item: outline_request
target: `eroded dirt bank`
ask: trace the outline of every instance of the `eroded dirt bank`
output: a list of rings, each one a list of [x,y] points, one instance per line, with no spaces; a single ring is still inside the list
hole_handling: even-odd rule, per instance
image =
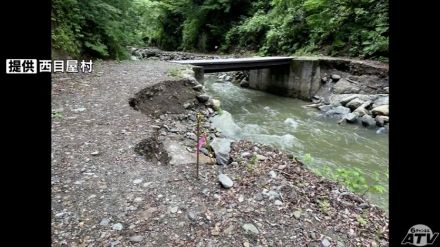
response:
[[[209,126],[208,117],[217,114],[212,108],[199,103],[195,96],[202,93],[196,82],[166,75],[177,66],[159,61],[133,61],[120,63],[104,62],[95,67],[96,71],[91,75],[76,74],[72,75],[61,74],[53,76],[53,100],[52,219],[53,246],[388,246],[388,218],[384,212],[334,183],[313,174],[306,169],[292,156],[271,148],[243,141],[232,144],[228,165],[218,167],[212,153],[205,151],[199,170],[200,180],[195,179],[195,138],[196,112],[201,113],[203,119],[202,126],[211,142],[222,136]],[[225,189],[218,183],[218,175],[221,171],[235,182],[232,188]]]

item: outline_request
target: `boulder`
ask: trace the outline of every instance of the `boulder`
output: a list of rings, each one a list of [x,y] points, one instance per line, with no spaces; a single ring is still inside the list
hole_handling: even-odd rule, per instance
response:
[[[348,114],[344,116],[346,117],[344,117],[347,122],[351,123],[355,123],[357,120],[359,115],[356,113],[348,113]]]
[[[335,81],[337,81],[341,79],[341,76],[337,74],[333,74],[332,76],[331,74],[331,79]]]
[[[383,105],[376,107],[371,110],[373,111],[371,111],[374,116],[379,115],[388,116],[389,114],[389,105]]]
[[[387,123],[389,122],[389,117],[387,116],[383,116],[379,115],[375,117],[376,122],[377,126],[382,127]]]
[[[374,102],[372,107],[375,108],[379,106],[385,105],[389,105],[389,96],[379,96]]]
[[[242,81],[241,79],[240,86],[244,88],[248,88],[250,84],[249,83],[246,79],[243,79]]]
[[[333,87],[333,92],[337,94],[344,94],[355,93],[359,93],[360,89],[360,88],[346,80],[346,79],[341,78],[343,79],[338,80],[338,81]]]
[[[352,111],[356,109],[361,106],[364,102],[364,101],[358,98],[356,98],[352,100],[346,104],[346,107],[350,108]]]
[[[231,145],[232,140],[225,138],[216,138],[210,143],[211,147],[214,152],[216,159],[217,164],[220,165],[226,165],[230,163],[231,159],[230,155]]]
[[[338,106],[330,110],[325,113],[327,116],[336,115],[345,115],[349,113],[350,113],[350,109],[346,107],[342,106]]]
[[[209,99],[207,103],[205,104],[208,106],[217,111],[220,109],[221,103],[219,100],[215,99]]]
[[[197,100],[201,103],[205,103],[210,99],[209,95],[203,94],[197,96]]]
[[[369,127],[376,126],[376,122],[374,118],[369,115],[366,114],[364,115],[360,118],[361,122],[364,127]]]
[[[326,112],[332,109],[334,107],[330,105],[323,105],[317,108],[320,108],[318,109],[324,112]]]

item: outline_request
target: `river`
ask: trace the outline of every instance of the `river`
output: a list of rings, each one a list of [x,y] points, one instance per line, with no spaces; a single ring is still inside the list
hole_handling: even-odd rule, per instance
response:
[[[388,211],[388,135],[382,135],[376,134],[375,130],[365,128],[359,125],[352,125],[348,124],[338,125],[336,119],[326,118],[316,109],[303,107],[311,103],[297,99],[282,97],[251,89],[242,88],[235,84],[225,81],[218,83],[216,77],[208,75],[205,78],[205,86],[208,94],[220,100],[222,110],[229,112],[241,131],[229,137],[235,139],[244,139],[273,146],[292,153],[301,160],[305,160],[308,167],[322,171],[328,168],[333,171],[338,168],[357,168],[370,184],[379,184],[385,188],[385,193],[370,192],[366,194],[370,201]],[[217,126],[222,131],[227,132],[225,125]],[[374,180],[379,176],[380,181]]]

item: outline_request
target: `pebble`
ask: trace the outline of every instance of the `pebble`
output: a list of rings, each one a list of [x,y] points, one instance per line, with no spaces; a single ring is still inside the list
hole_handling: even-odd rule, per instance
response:
[[[326,238],[324,238],[321,242],[321,246],[324,247],[329,247],[330,245],[330,241]]]
[[[105,218],[101,220],[100,225],[105,226],[106,226],[110,223],[110,219]]]
[[[90,154],[94,156],[95,156],[99,154],[99,151],[95,151]]]
[[[281,206],[283,203],[279,200],[275,200],[274,204],[278,206]]]
[[[293,216],[297,219],[299,219],[301,215],[301,212],[302,211],[298,210],[293,212]]]
[[[136,236],[132,236],[128,239],[132,242],[141,242],[144,238],[143,236],[139,235],[134,235]]]
[[[176,213],[178,211],[178,207],[176,206],[174,207],[170,207],[170,212],[172,213]]]
[[[256,155],[257,160],[262,161],[267,159],[267,157],[262,155],[258,155],[260,154]]]
[[[143,180],[141,179],[137,179],[133,181],[134,184],[138,184],[142,183]]]
[[[245,247],[250,247],[250,246],[249,242],[244,242],[243,245]]]
[[[220,174],[218,177],[218,179],[221,184],[224,188],[231,188],[233,186],[233,182],[229,177],[224,174]]]
[[[251,233],[256,235],[259,234],[259,230],[252,224],[245,224],[242,226],[244,230],[248,233]]]
[[[270,177],[272,178],[276,178],[277,176],[276,172],[272,170],[272,171],[269,172]]]
[[[112,228],[114,230],[115,230],[119,231],[123,229],[123,225],[121,223],[117,223],[113,225]]]

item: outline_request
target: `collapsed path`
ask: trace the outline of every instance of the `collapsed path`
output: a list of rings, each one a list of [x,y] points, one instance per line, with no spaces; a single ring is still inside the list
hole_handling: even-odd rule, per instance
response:
[[[146,159],[134,151],[137,145],[157,132],[158,120],[133,110],[129,104],[129,99],[144,88],[165,80],[176,80],[167,73],[181,66],[161,61],[125,61],[121,63],[105,62],[95,65],[93,74],[53,74],[52,99],[53,116],[52,131],[52,246],[328,246],[387,246],[387,217],[381,210],[338,188],[335,184],[315,176],[277,150],[245,142],[236,143],[231,154],[236,162],[223,170],[234,179],[234,187],[228,190],[222,189],[217,181],[218,170],[216,165],[201,165],[200,170],[201,180],[194,180],[194,164],[173,165]],[[245,152],[259,152],[261,160],[246,161]],[[260,164],[251,171],[241,164],[247,162]],[[179,125],[187,133],[192,127]],[[174,128],[178,123],[166,123]]]

